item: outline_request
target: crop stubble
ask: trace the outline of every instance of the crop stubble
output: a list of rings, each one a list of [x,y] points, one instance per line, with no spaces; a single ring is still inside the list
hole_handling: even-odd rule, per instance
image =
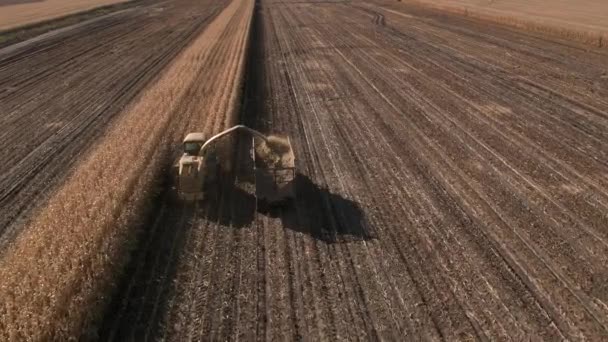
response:
[[[137,94],[223,7],[223,2],[208,2],[180,1],[169,3],[148,2],[136,8],[105,17],[85,25],[18,47],[10,46],[0,51],[0,143],[3,147],[0,154],[0,250],[18,234],[28,212],[45,201],[46,196],[69,174],[72,166],[88,154],[90,146],[103,132],[113,117],[122,110]]]
[[[603,52],[585,51],[536,37],[449,16],[437,17],[418,8],[381,4],[276,2],[261,1],[257,6],[245,115],[241,121],[265,131],[290,134],[298,162],[298,196],[293,206],[272,215],[257,212],[249,178],[246,140],[239,141],[236,187],[225,185],[218,200],[196,205],[171,203],[165,190],[129,272],[101,333],[113,338],[157,336],[175,340],[194,339],[351,339],[375,337],[398,340],[406,336],[436,340],[496,339],[515,340],[533,336],[547,340],[607,338],[608,178],[607,154],[608,94],[607,56]],[[203,109],[172,132],[174,139],[187,130],[217,131],[236,120],[215,115],[216,104],[199,105],[214,88],[197,80],[178,106],[187,112]],[[213,58],[205,72],[223,75],[224,58]],[[221,36],[242,37],[227,29]],[[205,80],[203,71],[194,79]]]
[[[159,324],[161,335],[169,339],[201,338],[279,339],[302,337],[315,340],[378,337],[398,340],[407,335],[439,340],[540,338],[545,339],[601,339],[607,336],[608,196],[606,129],[608,122],[606,55],[447,15],[439,18],[421,9],[378,4],[262,2],[258,4],[244,122],[266,131],[290,134],[296,151],[299,172],[298,197],[293,207],[272,215],[255,212],[255,200],[228,186],[217,203],[191,209],[192,220],[182,227],[186,237],[175,259],[177,268],[174,285],[165,285],[165,317]],[[122,298],[135,310],[140,310],[140,295]],[[247,173],[237,175],[237,186],[246,186]],[[168,215],[157,220],[168,225]]]

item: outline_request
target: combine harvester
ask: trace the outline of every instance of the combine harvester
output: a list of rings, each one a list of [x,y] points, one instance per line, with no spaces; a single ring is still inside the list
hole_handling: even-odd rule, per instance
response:
[[[177,190],[180,199],[188,201],[202,200],[207,197],[206,194],[219,189],[223,169],[219,151],[216,144],[221,138],[238,131],[252,135],[251,156],[254,161],[255,187],[255,195],[259,205],[274,207],[285,204],[295,197],[295,156],[289,138],[284,138],[274,135],[266,136],[259,132],[243,125],[237,125],[213,136],[207,140],[202,133],[188,133],[183,142],[183,154],[176,165],[177,173]]]

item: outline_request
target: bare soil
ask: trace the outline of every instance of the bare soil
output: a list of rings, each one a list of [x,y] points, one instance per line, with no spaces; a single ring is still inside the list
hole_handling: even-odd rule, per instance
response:
[[[171,340],[354,340],[358,339],[417,340],[602,340],[608,338],[608,69],[608,55],[493,26],[403,6],[388,8],[384,3],[273,1],[257,2],[242,122],[264,131],[289,135],[297,156],[297,199],[284,209],[260,212],[253,191],[248,138],[237,141],[235,174],[225,181],[218,197],[196,204],[171,202],[171,189],[166,185],[142,238],[101,331],[102,337],[117,340],[150,337]]]

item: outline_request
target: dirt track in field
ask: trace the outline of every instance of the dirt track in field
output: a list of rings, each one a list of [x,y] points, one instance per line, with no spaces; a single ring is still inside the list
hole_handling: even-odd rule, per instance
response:
[[[293,206],[272,215],[257,212],[245,139],[240,141],[235,185],[226,184],[219,200],[194,205],[170,203],[168,190],[159,200],[158,215],[152,217],[101,334],[118,339],[156,336],[172,340],[226,339],[265,340],[383,339],[480,340],[520,340],[524,338],[594,340],[608,338],[608,73],[608,56],[603,52],[586,51],[521,33],[385,3],[329,2],[277,2],[264,0],[257,4],[243,122],[262,130],[289,134],[295,147],[298,167],[297,198]]]
[[[45,196],[69,173],[70,167],[88,151],[87,147],[103,132],[108,123],[192,38],[196,36],[225,5],[222,1],[203,1],[178,0],[171,2],[144,2],[140,6],[106,16],[32,41],[0,49],[0,161],[0,246],[13,238],[21,226],[21,218],[27,216],[27,212],[44,201]]]

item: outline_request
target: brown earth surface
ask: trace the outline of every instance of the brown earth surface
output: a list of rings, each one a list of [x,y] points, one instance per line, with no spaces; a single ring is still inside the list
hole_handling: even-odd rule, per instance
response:
[[[585,30],[595,30],[604,32],[608,32],[608,2],[601,0],[553,0],[549,1],[539,0],[405,0],[405,2],[410,1],[414,1],[428,4],[434,6],[442,6],[464,8],[473,11],[504,17],[509,17],[574,28]]]
[[[223,1],[207,1],[177,0],[169,2],[147,1],[137,7],[111,14],[21,43],[0,49],[0,161],[0,249],[17,234],[29,211],[44,202],[45,197],[64,179],[73,165],[84,157],[89,147],[104,130],[107,125],[170,60],[218,14],[225,5]]]
[[[295,148],[298,171],[296,200],[289,206],[271,213],[258,211],[253,189],[248,139],[239,140],[235,178],[226,181],[218,199],[195,204],[172,202],[169,184],[158,200],[155,212],[150,218],[101,331],[102,338],[118,340],[154,337],[169,340],[354,340],[358,339],[419,340],[604,340],[608,334],[608,55],[553,42],[537,36],[405,6],[391,7],[388,3],[273,1],[257,2],[242,122],[264,131],[289,135]]]
[[[98,7],[123,2],[128,0],[0,0],[0,31],[1,31],[60,17],[82,11],[89,10]]]

